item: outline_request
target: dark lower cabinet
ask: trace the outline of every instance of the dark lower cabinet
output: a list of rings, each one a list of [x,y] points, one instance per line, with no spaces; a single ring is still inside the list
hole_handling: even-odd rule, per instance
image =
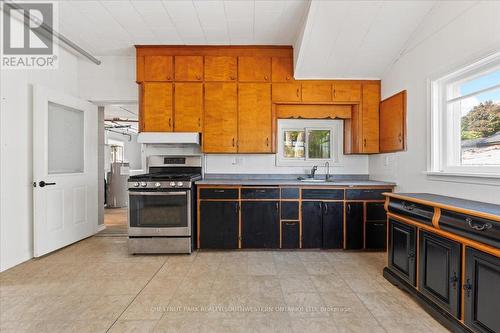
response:
[[[419,235],[419,291],[452,315],[459,318],[460,301],[461,271],[461,247],[459,243],[439,236],[435,234],[420,230]]]
[[[287,249],[297,249],[300,247],[299,230],[299,221],[282,221],[282,248]]]
[[[322,202],[318,201],[302,201],[302,248],[321,248],[323,240],[323,215]]]
[[[463,287],[465,312],[465,324],[475,332],[487,333],[500,332],[500,258],[482,252],[471,248],[466,248],[466,254],[465,263],[466,267],[465,274],[465,279]]]
[[[386,211],[385,213],[384,203],[372,202],[366,202],[365,240],[365,248],[375,250],[385,250],[387,243],[386,238],[387,234]]]
[[[363,202],[346,202],[346,220],[345,224],[346,230],[346,249],[363,249]]]
[[[402,223],[393,219],[389,219],[389,226],[388,224],[389,231],[388,266],[392,271],[412,285],[415,286],[415,269],[416,263],[415,259],[416,253],[416,227]]]
[[[238,248],[238,202],[226,201],[200,201],[200,228],[199,232],[200,238],[200,249],[234,249]]]
[[[244,248],[279,248],[279,201],[245,201],[241,203],[242,246]]]
[[[323,210],[322,235],[322,248],[330,249],[343,248],[343,202],[322,202]]]

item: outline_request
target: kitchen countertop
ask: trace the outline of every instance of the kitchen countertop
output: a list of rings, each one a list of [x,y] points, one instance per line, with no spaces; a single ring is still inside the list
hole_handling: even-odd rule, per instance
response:
[[[330,186],[334,187],[336,186],[345,187],[368,186],[381,186],[392,187],[397,185],[391,182],[387,182],[367,180],[351,180],[347,179],[335,180],[332,182],[303,182],[296,179],[252,179],[238,178],[226,179],[208,178],[202,180],[196,181],[196,185],[243,185],[266,186],[280,186],[278,185],[287,186],[289,185],[294,186]]]
[[[500,205],[493,204],[445,196],[427,193],[388,193],[387,196],[391,197],[428,205],[438,207],[447,210],[455,210],[469,212],[474,215],[481,214],[498,221],[500,221]]]

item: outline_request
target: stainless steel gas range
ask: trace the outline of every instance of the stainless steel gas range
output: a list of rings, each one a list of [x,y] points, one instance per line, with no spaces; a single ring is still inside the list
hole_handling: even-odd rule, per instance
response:
[[[162,156],[156,155],[148,157],[148,169],[149,173],[130,177],[128,183],[129,192],[128,243],[130,253],[191,253],[194,247],[195,230],[194,230],[196,194],[194,182],[201,178],[201,156]]]

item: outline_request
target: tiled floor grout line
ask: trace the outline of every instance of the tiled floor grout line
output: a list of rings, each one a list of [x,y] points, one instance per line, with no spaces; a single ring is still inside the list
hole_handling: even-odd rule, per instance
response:
[[[155,272],[147,282],[139,291],[127,305],[123,310],[117,317],[106,331],[106,333],[110,331],[111,329],[130,306],[137,298],[144,289],[148,286],[151,281],[165,265],[168,260],[168,256],[163,263]]]

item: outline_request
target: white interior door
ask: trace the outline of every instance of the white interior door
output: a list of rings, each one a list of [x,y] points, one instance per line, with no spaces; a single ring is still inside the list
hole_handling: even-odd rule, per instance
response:
[[[98,138],[97,107],[86,101],[40,86],[34,86],[33,93],[33,152],[34,164],[33,168],[34,204],[34,256],[38,257],[94,234],[97,230],[98,212],[98,179],[97,172]]]

